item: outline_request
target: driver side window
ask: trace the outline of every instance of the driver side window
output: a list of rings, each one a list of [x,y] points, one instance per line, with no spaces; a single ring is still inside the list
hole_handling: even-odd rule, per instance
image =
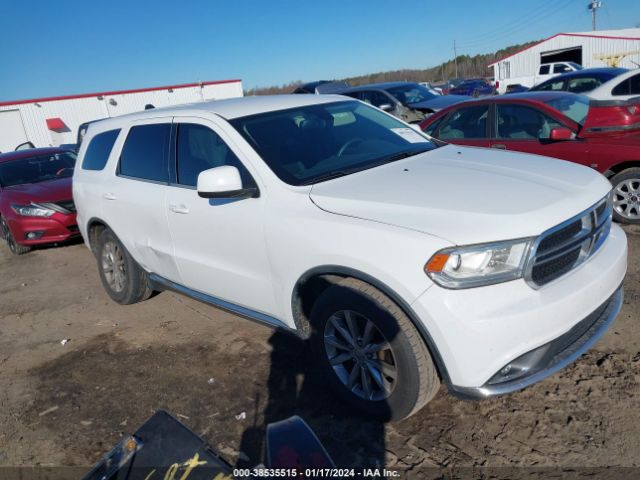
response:
[[[361,93],[361,99],[366,103],[379,107],[385,104],[393,104],[393,102],[384,94],[377,91],[365,91]]]
[[[452,113],[442,124],[439,130],[437,137],[442,140],[465,139],[476,139],[487,138],[486,128],[488,115],[488,105],[480,105],[466,108],[461,108]]]
[[[182,123],[178,125],[176,154],[177,158],[177,184],[196,188],[198,176],[202,171],[221,166],[234,166],[239,170],[244,188],[255,187],[255,182],[245,167],[225,142],[216,133],[206,126],[196,124]]]

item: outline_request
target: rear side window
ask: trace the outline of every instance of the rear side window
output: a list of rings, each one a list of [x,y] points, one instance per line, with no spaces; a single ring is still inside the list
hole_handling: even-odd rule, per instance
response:
[[[544,75],[549,74],[550,66],[548,65],[542,65],[544,66],[540,66],[539,73],[540,75]]]
[[[108,131],[95,135],[90,142],[85,153],[82,165],[82,169],[99,171],[104,169],[114,144],[121,130],[117,129]]]
[[[571,68],[568,66],[564,64],[555,64],[554,67],[553,72],[556,73],[563,73],[571,71]]]
[[[616,96],[625,95],[640,95],[640,74],[631,77],[622,82],[618,85],[612,90],[612,95]]]
[[[171,125],[167,124],[155,124],[136,126],[132,127],[124,144],[120,158],[119,171],[120,175],[147,180],[166,183],[169,181],[168,162],[168,155]]]

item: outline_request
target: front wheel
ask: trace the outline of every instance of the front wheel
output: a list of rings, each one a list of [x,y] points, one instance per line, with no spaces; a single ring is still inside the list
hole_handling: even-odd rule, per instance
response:
[[[103,285],[110,297],[119,304],[126,305],[135,303],[145,300],[150,297],[153,292],[149,285],[147,273],[138,265],[112,231],[107,229],[100,234],[97,252],[97,260],[100,277]]]
[[[614,219],[621,223],[640,224],[640,168],[629,168],[617,174],[610,179],[613,186],[613,211]]]
[[[31,251],[31,247],[23,245],[17,243],[8,225],[4,219],[0,219],[0,231],[10,250],[14,255],[22,255],[27,253]]]
[[[439,387],[439,379],[428,350],[418,332],[404,312],[389,298],[371,285],[353,278],[348,278],[324,291],[314,304],[311,314],[311,321],[313,329],[312,342],[315,354],[328,382],[339,395],[357,410],[383,420],[400,420],[416,412],[435,396]]]

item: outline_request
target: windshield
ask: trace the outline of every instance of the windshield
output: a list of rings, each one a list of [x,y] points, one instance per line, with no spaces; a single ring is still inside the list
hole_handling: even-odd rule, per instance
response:
[[[582,95],[567,95],[543,101],[552,108],[554,108],[568,117],[575,122],[581,125],[583,124],[589,110],[589,99]]]
[[[312,105],[238,118],[230,121],[280,179],[291,185],[306,185],[360,171],[432,149],[437,147],[426,136],[379,110],[357,101],[347,101]]]
[[[410,84],[386,89],[386,91],[392,95],[404,105],[408,105],[433,99],[439,96],[433,93],[423,86],[418,84]]]
[[[0,185],[4,187],[41,182],[54,179],[71,177],[76,161],[76,156],[71,151],[16,159],[0,163]]]

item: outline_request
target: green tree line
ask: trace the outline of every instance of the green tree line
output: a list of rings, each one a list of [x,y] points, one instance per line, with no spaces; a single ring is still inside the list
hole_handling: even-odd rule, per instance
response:
[[[373,73],[354,77],[343,78],[334,80],[345,81],[354,86],[380,82],[398,81],[421,82],[430,82],[436,84],[456,77],[456,61],[452,59],[437,66],[424,69],[406,69]],[[528,42],[528,43],[510,46],[492,53],[471,56],[467,55],[458,55],[457,60],[458,77],[463,78],[492,77],[493,71],[487,66],[496,60],[529,46],[537,42]],[[245,91],[245,95],[264,95],[290,93],[303,82],[299,80],[285,84],[266,87],[258,87]]]

